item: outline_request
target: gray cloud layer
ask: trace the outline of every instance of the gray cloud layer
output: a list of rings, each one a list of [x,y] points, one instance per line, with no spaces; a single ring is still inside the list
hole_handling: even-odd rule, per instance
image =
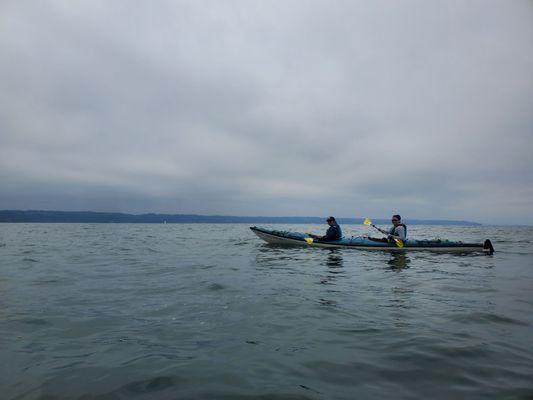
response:
[[[158,1],[154,2],[98,1],[9,1],[0,3],[0,208],[22,208],[257,215],[293,215],[386,216],[396,211],[413,218],[461,218],[484,222],[533,223],[533,157],[529,154],[533,147],[533,3],[526,1],[373,1],[277,1],[253,2],[243,1]]]

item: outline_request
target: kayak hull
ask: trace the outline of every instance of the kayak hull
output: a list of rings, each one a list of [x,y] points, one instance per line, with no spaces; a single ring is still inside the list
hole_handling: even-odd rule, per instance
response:
[[[465,243],[457,241],[439,240],[406,240],[403,248],[397,247],[395,243],[388,243],[379,241],[364,237],[345,237],[337,241],[329,242],[323,242],[315,240],[311,243],[307,243],[305,238],[310,238],[309,234],[287,231],[281,231],[256,227],[249,227],[258,237],[270,244],[292,246],[306,246],[328,248],[348,248],[361,250],[412,251],[429,251],[452,252],[483,252],[492,254],[494,250],[489,239],[482,243]]]

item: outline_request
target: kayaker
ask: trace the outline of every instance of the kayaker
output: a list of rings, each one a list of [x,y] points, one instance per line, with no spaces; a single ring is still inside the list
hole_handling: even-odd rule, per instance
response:
[[[325,235],[323,236],[319,236],[311,234],[309,236],[315,239],[322,241],[334,241],[339,240],[342,236],[342,232],[340,227],[333,216],[331,216],[327,218],[326,222],[328,223],[329,227]]]
[[[406,240],[407,233],[407,229],[406,225],[401,222],[401,216],[397,214],[392,216],[391,221],[393,225],[388,231],[379,228],[374,225],[374,227],[382,233],[387,235],[387,241],[393,241],[394,239],[398,239],[404,241]]]

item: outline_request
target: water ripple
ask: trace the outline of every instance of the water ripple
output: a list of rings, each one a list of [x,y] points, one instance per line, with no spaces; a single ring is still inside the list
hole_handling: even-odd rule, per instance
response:
[[[471,313],[451,316],[450,320],[456,321],[468,324],[490,324],[494,323],[499,324],[507,324],[525,326],[529,326],[529,323],[525,322],[512,318],[491,313],[475,312],[477,313]]]

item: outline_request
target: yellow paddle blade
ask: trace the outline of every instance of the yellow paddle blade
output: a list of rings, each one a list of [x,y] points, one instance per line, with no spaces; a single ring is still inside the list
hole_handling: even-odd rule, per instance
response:
[[[304,238],[307,243],[308,245],[309,243],[309,245],[313,243],[313,238]]]
[[[404,244],[402,240],[401,239],[397,239],[395,238],[394,240],[398,248],[403,248],[404,246]]]
[[[363,222],[364,225],[372,225],[372,221],[368,218],[365,218]]]

